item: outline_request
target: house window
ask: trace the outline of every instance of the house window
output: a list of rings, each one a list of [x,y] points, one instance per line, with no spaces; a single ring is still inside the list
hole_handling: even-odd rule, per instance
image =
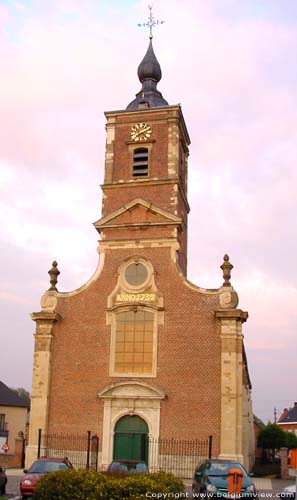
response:
[[[5,414],[0,414],[0,431],[1,431],[5,430]]]
[[[139,177],[148,176],[148,149],[146,148],[138,148],[134,150],[133,157],[133,177]]]
[[[115,349],[114,372],[118,373],[145,374],[153,373],[153,349],[154,327],[154,313],[143,310],[136,310],[117,313],[115,320]]]

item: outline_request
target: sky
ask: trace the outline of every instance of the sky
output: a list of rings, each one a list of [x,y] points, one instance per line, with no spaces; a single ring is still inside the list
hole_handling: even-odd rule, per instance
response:
[[[254,413],[265,422],[296,402],[297,316],[297,245],[296,241],[297,211],[297,3],[289,0],[157,0],[153,4],[155,18],[166,22],[154,30],[154,49],[162,68],[163,78],[157,86],[169,104],[181,104],[191,139],[188,196],[191,209],[189,220],[189,259],[188,278],[200,287],[216,288],[222,285],[221,263],[226,252],[234,266],[231,282],[241,298],[239,307],[250,312],[248,321],[243,327],[253,391]],[[124,109],[140,89],[137,68],[147,49],[149,32],[137,25],[148,20],[148,2],[133,0],[0,0],[0,241],[1,263],[0,301],[1,313],[1,358],[0,379],[9,386],[31,389],[34,324],[29,316],[31,312],[40,310],[40,297],[49,286],[48,271],[54,258],[59,262],[59,291],[71,291],[89,280],[97,265],[97,233],[92,223],[100,218],[105,146],[105,111]]]

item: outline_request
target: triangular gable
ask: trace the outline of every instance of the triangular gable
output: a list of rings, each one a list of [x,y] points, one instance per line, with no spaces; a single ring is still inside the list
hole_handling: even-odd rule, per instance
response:
[[[109,215],[100,219],[94,223],[95,229],[111,228],[125,225],[126,226],[143,224],[156,225],[178,225],[182,222],[180,218],[142,199],[138,198],[123,206]]]

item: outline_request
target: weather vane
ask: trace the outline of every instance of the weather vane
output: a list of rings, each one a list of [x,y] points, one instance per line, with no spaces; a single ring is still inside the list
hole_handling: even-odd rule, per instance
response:
[[[141,27],[149,27],[150,31],[150,33],[149,38],[152,39],[153,38],[152,29],[157,25],[162,24],[166,21],[163,21],[155,20],[152,12],[152,5],[150,5],[148,6],[149,10],[149,13],[148,22],[144,23],[139,23],[138,26]]]

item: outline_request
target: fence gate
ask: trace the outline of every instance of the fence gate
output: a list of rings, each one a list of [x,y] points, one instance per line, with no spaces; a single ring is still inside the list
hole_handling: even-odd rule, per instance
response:
[[[90,431],[82,435],[53,434],[43,434],[40,428],[38,434],[38,452],[37,457],[58,458],[63,458],[67,457],[75,468],[91,468],[97,471],[98,463],[99,440],[97,435],[92,436]]]

